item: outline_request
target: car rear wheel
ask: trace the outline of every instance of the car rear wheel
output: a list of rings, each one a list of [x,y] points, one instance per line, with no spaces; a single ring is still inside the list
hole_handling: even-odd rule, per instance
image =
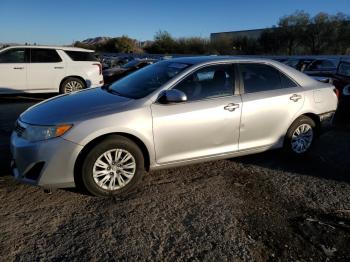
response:
[[[69,77],[63,82],[60,89],[60,93],[64,94],[69,93],[76,91],[77,91],[81,90],[85,88],[85,85],[83,81],[77,78],[71,77]]]
[[[306,116],[302,116],[295,120],[290,127],[287,133],[284,146],[287,151],[293,155],[298,156],[306,154],[309,151],[313,144],[315,139],[316,124],[312,119]]]
[[[82,181],[84,186],[88,192],[96,196],[121,196],[136,188],[138,184],[142,179],[144,172],[144,158],[142,152],[134,142],[122,136],[113,136],[104,140],[95,146],[87,155],[83,163],[82,170]]]

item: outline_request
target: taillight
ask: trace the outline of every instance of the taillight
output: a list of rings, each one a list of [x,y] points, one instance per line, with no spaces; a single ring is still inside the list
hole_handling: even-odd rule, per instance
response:
[[[99,70],[99,75],[102,75],[102,64],[100,63],[95,63],[92,65],[98,66]]]
[[[338,89],[336,88],[333,89],[333,90],[339,100],[340,94],[340,93]]]

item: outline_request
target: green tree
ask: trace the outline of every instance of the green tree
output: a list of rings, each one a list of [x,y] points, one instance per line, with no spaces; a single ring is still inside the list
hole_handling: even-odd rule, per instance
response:
[[[279,34],[283,41],[280,43],[282,48],[286,48],[287,54],[292,55],[297,53],[304,36],[307,30],[307,28],[310,22],[310,15],[302,11],[297,11],[292,14],[279,19],[278,25],[280,29]]]
[[[126,53],[141,53],[142,51],[141,47],[140,49],[137,42],[135,39],[132,39],[127,36],[123,35],[122,37],[119,37],[115,39],[114,44],[115,49],[117,52]]]
[[[169,54],[175,53],[178,50],[176,41],[175,40],[171,35],[169,32],[160,30],[155,34],[154,38],[154,42],[146,48],[146,51],[150,53]]]

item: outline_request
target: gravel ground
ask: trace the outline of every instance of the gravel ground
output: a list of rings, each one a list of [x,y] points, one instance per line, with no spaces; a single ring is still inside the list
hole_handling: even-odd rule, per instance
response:
[[[12,99],[0,101],[0,257],[2,261],[63,260],[169,260],[288,261],[350,261],[350,168],[349,160],[350,144],[350,127],[345,123],[321,137],[311,154],[303,159],[288,159],[278,150],[261,154],[154,172],[147,175],[138,191],[131,193],[127,199],[102,199],[88,196],[74,190],[58,190],[46,195],[41,188],[18,184],[9,174],[9,135],[16,117],[34,101]]]

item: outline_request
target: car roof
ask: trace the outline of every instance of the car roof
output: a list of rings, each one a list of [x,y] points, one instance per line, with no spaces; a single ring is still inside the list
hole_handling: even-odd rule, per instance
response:
[[[194,66],[199,66],[214,63],[225,63],[236,62],[245,63],[243,62],[252,63],[261,63],[268,64],[274,66],[291,77],[300,85],[304,87],[308,86],[313,87],[320,84],[315,80],[297,70],[277,61],[270,59],[256,57],[242,56],[197,56],[195,57],[187,57],[175,58],[167,60],[172,62],[190,64]]]
[[[193,65],[212,62],[231,62],[229,61],[236,62],[251,62],[274,63],[275,61],[271,59],[261,58],[257,57],[237,56],[218,56],[214,55],[212,56],[202,56],[188,57],[184,57],[174,58],[166,60],[167,61],[171,61],[181,63],[193,64]]]
[[[14,48],[38,48],[53,49],[57,50],[72,51],[90,52],[94,52],[94,50],[91,50],[82,48],[74,47],[56,46],[50,46],[32,45],[15,45],[2,49],[2,50]]]

